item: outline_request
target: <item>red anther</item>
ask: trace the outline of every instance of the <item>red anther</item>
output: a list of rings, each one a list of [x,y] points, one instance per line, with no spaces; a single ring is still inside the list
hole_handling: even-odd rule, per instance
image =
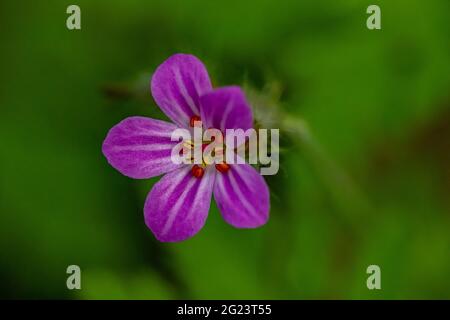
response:
[[[194,127],[195,126],[195,122],[200,121],[201,121],[201,120],[200,116],[195,115],[191,117],[190,120],[190,127]]]
[[[197,178],[201,178],[202,177],[204,173],[204,169],[201,167],[197,165],[194,165],[191,170],[193,176]]]
[[[230,166],[228,164],[224,163],[219,163],[221,164],[216,164],[215,166],[218,171],[222,173],[226,173],[230,168]]]

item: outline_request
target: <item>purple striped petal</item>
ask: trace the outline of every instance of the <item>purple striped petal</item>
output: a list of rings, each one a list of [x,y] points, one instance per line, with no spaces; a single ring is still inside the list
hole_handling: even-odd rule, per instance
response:
[[[141,179],[157,176],[175,169],[181,166],[173,163],[171,159],[171,150],[179,142],[175,141],[171,141],[171,135],[173,130],[177,129],[177,125],[163,121],[142,117],[130,117],[125,119],[110,129],[103,143],[102,150],[109,163],[116,169],[123,174],[132,178]]]
[[[240,88],[236,86],[229,86],[216,89],[204,95],[200,98],[201,108],[201,118],[206,128],[215,128],[223,131],[226,129],[238,129],[238,128],[246,130],[253,127],[253,121],[252,112],[245,98],[244,94]]]
[[[235,164],[225,173],[217,173],[214,189],[214,197],[220,211],[225,221],[237,228],[256,228],[266,223],[269,217],[269,193],[268,188],[263,178],[254,168],[247,164]]]
[[[157,69],[153,75],[151,82],[151,92],[157,104],[168,117],[181,127],[188,127],[191,116],[200,116],[199,99],[200,96],[212,90],[212,86],[206,69],[202,62],[193,55],[183,54],[175,54],[162,63]]]
[[[202,178],[195,178],[191,172],[191,166],[186,166],[167,174],[155,185],[147,197],[144,209],[144,215],[146,224],[154,234],[158,240],[165,242],[176,242],[185,240],[196,234],[204,225],[208,214],[213,188],[216,173],[214,167],[208,167],[205,172]]]

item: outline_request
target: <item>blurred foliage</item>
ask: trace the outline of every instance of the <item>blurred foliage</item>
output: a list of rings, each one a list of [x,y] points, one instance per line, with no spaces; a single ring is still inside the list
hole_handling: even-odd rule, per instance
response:
[[[2,144],[0,151],[0,296],[6,298],[162,298],[270,298],[274,299],[349,298],[450,298],[450,30],[448,26],[449,0],[422,1],[418,0],[376,1],[357,0],[285,1],[262,0],[254,1],[137,1],[76,1],[82,12],[82,31],[70,31],[65,28],[66,8],[72,1],[0,1],[0,136]],[[257,230],[237,230],[226,224],[213,203],[205,228],[194,239],[178,244],[159,244],[144,225],[142,210],[146,195],[156,180],[135,181],[122,176],[108,165],[101,152],[101,144],[109,128],[127,116],[138,115],[165,118],[153,102],[147,85],[152,71],[167,57],[176,52],[192,52],[204,61],[216,86],[232,84],[245,85],[259,122],[283,129],[280,174],[266,178],[272,191],[271,218],[267,225]],[[73,292],[66,289],[66,266],[77,263],[82,269],[82,291]],[[366,27],[366,7],[372,3],[382,6],[382,31],[369,31]],[[382,291],[369,291],[366,287],[366,267],[372,263],[382,267]]]

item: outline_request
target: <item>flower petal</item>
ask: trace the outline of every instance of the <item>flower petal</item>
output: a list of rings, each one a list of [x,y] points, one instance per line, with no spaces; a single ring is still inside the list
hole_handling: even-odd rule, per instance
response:
[[[182,165],[172,163],[171,156],[172,148],[179,142],[171,140],[171,134],[178,126],[168,122],[142,117],[130,117],[125,119],[110,129],[103,143],[102,150],[109,163],[116,169],[123,174],[132,178],[141,179],[153,177],[174,170]]]
[[[230,169],[224,173],[218,173],[216,179],[214,189],[214,197],[217,204],[225,221],[237,228],[253,228],[258,227],[266,223],[269,217],[269,190],[263,178],[254,168],[247,164],[236,164],[230,166]]]
[[[193,115],[200,116],[199,103],[199,97],[213,89],[206,69],[202,62],[193,55],[183,54],[175,54],[162,63],[157,69],[153,75],[151,82],[151,92],[156,102],[165,114],[177,124],[182,127],[188,127],[190,119]]]
[[[185,166],[166,175],[155,185],[147,197],[144,209],[144,213],[146,225],[150,228],[158,240],[165,242],[174,242],[186,240],[196,234],[204,225],[208,214],[216,172],[213,167],[208,167],[205,172],[202,178],[195,178],[191,172],[191,166]]]
[[[253,122],[252,111],[245,98],[243,91],[238,86],[231,86],[216,89],[200,97],[201,111],[201,118],[206,128],[215,128],[223,131],[226,129],[241,129],[246,130],[253,127]]]

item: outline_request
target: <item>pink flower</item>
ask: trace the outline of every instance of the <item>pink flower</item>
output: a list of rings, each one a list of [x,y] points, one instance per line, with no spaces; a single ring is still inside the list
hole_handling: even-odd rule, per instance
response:
[[[266,223],[269,216],[269,194],[267,185],[261,175],[249,164],[215,164],[203,166],[199,165],[175,164],[171,159],[171,151],[178,141],[171,141],[171,133],[178,128],[191,128],[194,120],[201,119],[206,128],[216,128],[223,132],[227,129],[241,129],[246,130],[253,127],[252,112],[241,89],[235,86],[213,89],[206,68],[199,59],[194,56],[185,54],[175,54],[158,67],[151,80],[151,92],[157,104],[173,123],[142,117],[132,117],[125,119],[111,129],[104,141],[102,150],[109,163],[122,174],[135,179],[144,179],[165,174],[160,181],[156,183],[147,197],[144,208],[144,215],[146,224],[160,241],[169,242],[183,241],[193,236],[204,226],[208,214],[212,193],[225,221],[237,228],[256,228]]]

